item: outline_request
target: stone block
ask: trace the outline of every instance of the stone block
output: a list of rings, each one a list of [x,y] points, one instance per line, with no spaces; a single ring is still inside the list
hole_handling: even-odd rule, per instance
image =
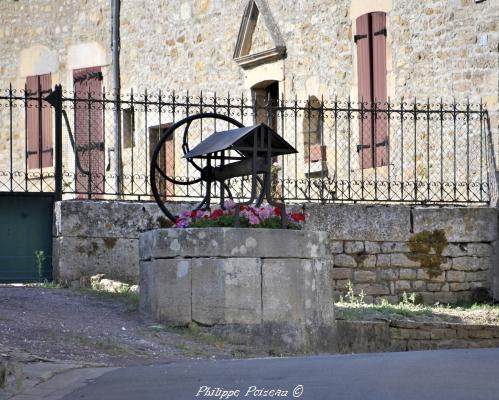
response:
[[[490,287],[491,286],[489,281],[479,281],[477,282],[469,282],[470,284],[470,289],[472,290],[474,289],[485,288],[489,289]]]
[[[443,256],[453,257],[457,257],[464,256],[468,255],[467,251],[466,244],[448,244],[444,249],[442,253]]]
[[[417,268],[420,266],[420,262],[414,261],[408,258],[406,254],[391,254],[390,258],[390,262],[392,267],[411,268]]]
[[[400,279],[409,280],[411,280],[416,279],[417,275],[417,270],[413,269],[401,268],[399,272],[399,275]]]
[[[391,265],[391,256],[388,254],[378,254],[376,257],[376,267],[390,267]]]
[[[196,258],[191,261],[192,289],[192,320],[204,325],[227,324],[255,324],[261,322],[261,312],[262,308],[260,283],[261,279],[261,260],[257,258]]]
[[[54,225],[53,232],[54,236],[109,237],[138,239],[140,233],[149,229],[164,228],[173,226],[155,203],[99,200],[73,200],[56,202],[54,208]],[[195,207],[194,203],[172,203],[167,205],[175,214],[183,209],[191,209]]]
[[[348,254],[357,254],[364,253],[364,242],[360,241],[345,241],[344,244],[344,252]]]
[[[389,287],[387,285],[380,283],[371,283],[367,284],[357,284],[354,286],[355,290],[356,293],[360,293],[362,291],[367,296],[372,296],[389,295],[390,293]]]
[[[403,352],[407,351],[407,340],[403,340],[393,339],[392,337],[391,344],[389,351],[394,352]]]
[[[436,282],[444,282],[445,280],[445,273],[443,270],[440,274],[436,275],[430,275],[427,270],[423,269],[418,269],[417,272],[417,279],[419,279]]]
[[[436,292],[440,291],[442,287],[442,283],[427,283],[427,290],[431,292]]]
[[[263,322],[285,323],[300,324],[305,326],[320,325],[334,325],[333,295],[332,288],[330,284],[332,276],[332,263],[319,260],[293,259],[284,260],[268,258],[262,260],[262,294],[263,312],[262,316]]]
[[[348,268],[337,268],[335,267],[332,272],[334,280],[352,279],[352,269]]]
[[[400,339],[423,340],[431,338],[430,330],[417,328],[411,329],[401,328],[391,328],[391,331],[394,338]],[[394,330],[398,329],[398,331]]]
[[[436,303],[438,300],[437,301],[437,296],[440,296],[440,293],[430,292],[420,292],[419,294],[423,304],[427,304],[431,305]]]
[[[191,261],[187,259],[160,259],[162,260],[141,261],[140,266],[140,307],[141,311],[148,313],[156,320],[169,325],[182,326],[191,322]]]
[[[376,273],[375,271],[355,270],[354,271],[354,282],[357,283],[362,283],[375,282],[376,280]]]
[[[409,281],[403,280],[399,280],[395,282],[395,288],[397,292],[409,291],[411,288],[411,282]]]
[[[418,291],[425,291],[426,289],[426,281],[418,280],[412,282],[412,286],[413,290]]]
[[[437,229],[441,229],[445,231],[448,242],[490,242],[497,239],[498,231],[497,221],[498,219],[498,211],[494,208],[473,208],[469,207],[453,208],[439,208],[415,207],[412,212],[413,218],[413,229],[415,234],[424,231],[431,231]]]
[[[494,255],[494,251],[493,244],[485,243],[468,243],[466,246],[467,251],[467,255],[471,256],[484,257],[491,257]]]
[[[458,257],[468,256],[483,257],[489,257],[493,256],[493,246],[488,243],[462,243],[458,244],[449,244],[444,250],[442,254],[443,256]]]
[[[452,269],[462,271],[472,271],[487,270],[491,269],[492,264],[490,258],[486,257],[458,257],[453,259],[452,264]]]
[[[384,253],[406,253],[410,251],[406,243],[404,242],[385,242],[381,244],[381,252]]]
[[[442,304],[456,304],[458,301],[458,297],[456,293],[447,291],[448,292],[443,292],[435,293],[434,296],[433,301],[437,301]],[[451,285],[449,284],[443,284],[446,285]]]
[[[432,350],[437,348],[438,346],[438,341],[428,340],[408,340],[407,349],[409,351],[428,350]]]
[[[306,204],[304,207],[306,218],[305,229],[328,231],[335,240],[382,241],[402,242],[407,240],[410,236],[410,208],[403,206],[379,206],[348,204]]]
[[[354,353],[377,352],[390,350],[390,331],[387,322],[374,322],[337,320],[338,351],[341,353]]]
[[[398,279],[398,270],[390,269],[382,269],[378,271],[379,277],[380,280],[385,281],[389,281]]]
[[[54,279],[61,282],[69,282],[77,280],[83,277],[88,277],[98,274],[104,274],[107,278],[133,284],[137,283],[139,278],[139,256],[138,251],[139,243],[137,239],[132,239],[109,237],[92,238],[80,237],[59,237],[53,239],[53,271]]]
[[[364,243],[365,251],[368,254],[376,254],[381,252],[381,244],[378,242],[370,242],[368,241]]]
[[[437,344],[437,348],[440,349],[450,349],[469,348],[470,346],[470,342],[466,340],[458,339],[451,339],[447,340],[443,340],[435,341]]]
[[[324,232],[313,232],[301,230],[279,230],[277,236],[275,230],[269,229],[243,228],[189,228],[185,229],[158,229],[141,234],[140,239],[140,259],[178,257],[189,257],[195,254],[199,257],[224,257],[251,258],[258,257],[271,258],[275,257],[288,258],[326,258],[330,256],[327,251],[328,235]]]
[[[452,260],[451,258],[447,258],[447,261],[441,264],[440,265],[440,269],[443,271],[447,271],[451,269],[452,269],[452,264],[453,266]]]
[[[469,289],[470,288],[470,284],[466,282],[459,283],[453,282],[449,284],[450,290],[451,291],[464,291]]]
[[[344,254],[339,254],[334,256],[334,265],[337,267],[343,267],[352,268],[356,267],[357,264],[355,259],[351,256]]]
[[[345,291],[348,289],[349,281],[351,284],[351,279],[346,279],[342,280],[336,280],[335,283],[335,290],[341,291]],[[334,271],[336,269],[333,269],[333,273]]]
[[[357,263],[358,267],[369,268],[375,268],[377,260],[376,255],[359,255],[355,256]]]
[[[452,339],[457,337],[457,334],[456,329],[448,328],[442,328],[432,327],[430,331],[430,335],[432,340]]]
[[[452,271],[452,270],[446,272],[446,280],[449,282],[464,282],[465,280],[465,273],[462,271]]]
[[[341,241],[331,240],[329,243],[329,250],[332,254],[336,254],[343,253],[343,242]]]
[[[490,282],[491,278],[491,272],[489,271],[479,271],[475,272],[465,272],[465,280],[466,282],[470,282],[483,281]]]

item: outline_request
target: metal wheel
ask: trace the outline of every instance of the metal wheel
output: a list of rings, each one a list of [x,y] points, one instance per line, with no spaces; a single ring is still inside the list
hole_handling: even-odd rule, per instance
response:
[[[157,173],[159,174],[159,178],[176,185],[181,185],[185,186],[192,185],[203,181],[206,182],[208,190],[204,198],[196,209],[200,209],[204,206],[209,206],[209,201],[212,194],[211,191],[212,181],[200,173],[204,169],[193,160],[188,158],[187,160],[194,168],[198,172],[196,177],[189,177],[185,180],[180,180],[168,175],[158,164],[158,160],[162,149],[166,142],[174,133],[178,129],[185,125],[184,129],[182,147],[183,155],[187,154],[190,150],[188,134],[192,121],[203,119],[218,119],[229,123],[239,128],[245,126],[238,121],[228,116],[215,113],[203,113],[187,117],[171,125],[164,133],[155,147],[151,158],[150,169],[150,182],[153,195],[157,203],[163,212],[171,221],[176,222],[176,217],[167,208],[164,203],[158,190]],[[230,198],[232,198],[231,192],[225,183],[224,188]]]

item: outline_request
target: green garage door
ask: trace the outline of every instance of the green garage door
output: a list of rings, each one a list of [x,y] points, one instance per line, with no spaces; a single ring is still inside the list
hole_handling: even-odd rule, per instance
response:
[[[51,279],[52,271],[52,216],[54,199],[52,195],[40,194],[33,195],[19,194],[14,195],[4,194],[0,196],[0,282],[31,282],[46,279]]]

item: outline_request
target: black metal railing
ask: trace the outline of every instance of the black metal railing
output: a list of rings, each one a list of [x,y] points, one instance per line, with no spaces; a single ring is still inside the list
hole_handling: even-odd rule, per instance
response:
[[[370,104],[336,100],[328,101],[312,96],[305,100],[294,99],[256,103],[244,97],[206,95],[193,96],[162,92],[137,94],[133,92],[117,100],[108,93],[83,93],[63,92],[59,104],[59,118],[52,113],[51,118],[60,119],[61,165],[60,178],[56,177],[57,170],[40,162],[34,169],[28,154],[33,152],[33,129],[38,129],[39,143],[44,148],[34,148],[40,154],[49,154],[50,139],[55,147],[57,122],[45,125],[39,119],[48,117],[42,110],[51,105],[40,95],[31,98],[27,91],[10,89],[0,91],[0,192],[44,192],[56,190],[59,179],[63,197],[152,200],[148,174],[151,154],[164,129],[169,125],[187,116],[202,112],[211,112],[228,115],[246,125],[265,122],[271,126],[300,152],[295,155],[287,155],[275,162],[273,183],[275,194],[289,201],[409,203],[424,204],[488,204],[497,198],[495,167],[487,110],[484,104],[405,101]],[[194,177],[198,172],[183,159],[182,138],[179,131],[165,148],[160,158],[166,172],[180,180]],[[203,181],[196,185],[186,186],[169,184],[162,188],[165,199],[178,200],[203,197]],[[232,128],[214,120],[190,125],[188,141],[191,148],[210,133]],[[231,192],[236,198],[249,197],[250,183],[244,179],[230,181]],[[116,132],[114,118],[115,109],[120,109],[121,133]],[[118,172],[116,154],[117,138],[120,142],[122,170]],[[33,111],[35,107],[39,123],[35,125]]]

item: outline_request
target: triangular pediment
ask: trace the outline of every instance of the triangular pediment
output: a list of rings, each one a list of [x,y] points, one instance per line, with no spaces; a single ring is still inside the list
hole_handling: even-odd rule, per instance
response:
[[[234,59],[238,64],[244,68],[250,68],[262,64],[284,58],[286,55],[286,48],[278,27],[271,14],[266,0],[249,0],[242,19],[234,54]]]

